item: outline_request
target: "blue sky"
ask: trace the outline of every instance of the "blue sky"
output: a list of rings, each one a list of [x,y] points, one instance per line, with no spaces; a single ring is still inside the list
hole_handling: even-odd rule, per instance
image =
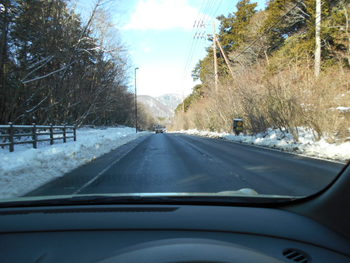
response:
[[[133,91],[134,75],[133,67],[138,67],[137,78],[138,94],[156,96],[168,93],[176,93],[182,95],[188,95],[195,84],[191,77],[191,72],[197,62],[205,56],[205,48],[211,44],[204,39],[193,37],[199,35],[204,35],[212,33],[212,23],[215,17],[222,14],[226,15],[234,11],[238,0],[123,0],[108,1],[105,5],[112,15],[114,24],[119,30],[122,41],[127,48],[132,64],[130,72],[130,87]],[[92,1],[80,0],[77,8],[83,13],[91,11]],[[265,0],[258,0],[259,9],[264,6]],[[200,21],[201,25],[197,26]]]

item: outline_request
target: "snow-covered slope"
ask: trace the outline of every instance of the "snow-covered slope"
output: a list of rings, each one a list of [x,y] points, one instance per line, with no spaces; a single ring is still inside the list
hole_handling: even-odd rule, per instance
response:
[[[154,98],[150,96],[146,95],[142,95],[138,96],[138,101],[142,103],[149,111],[154,117],[169,118],[173,116],[173,112],[167,107],[165,105]]]
[[[175,110],[178,105],[182,102],[182,97],[180,95],[176,94],[165,94],[163,95],[155,98],[159,101],[173,111]]]
[[[174,111],[178,104],[181,103],[181,99],[179,95],[173,94],[166,94],[155,98],[147,95],[139,95],[138,97],[138,101],[144,104],[152,114],[153,116],[157,118],[157,117],[169,119],[173,117],[174,115]]]

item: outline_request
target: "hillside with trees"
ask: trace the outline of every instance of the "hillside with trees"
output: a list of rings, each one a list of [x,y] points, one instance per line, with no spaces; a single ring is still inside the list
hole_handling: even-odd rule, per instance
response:
[[[220,24],[217,36],[208,38],[210,45],[207,49],[207,55],[199,61],[193,71],[193,78],[201,80],[201,84],[195,86],[192,92],[177,109],[173,129],[193,129],[232,132],[232,119],[239,117],[244,118],[245,132],[251,134],[265,131],[270,127],[290,132],[298,139],[298,127],[312,128],[316,138],[324,136],[331,141],[342,141],[349,138],[350,112],[350,0],[322,1],[322,19],[320,24],[321,50],[321,73],[315,76],[315,65],[316,5],[316,0],[268,0],[264,10],[257,11],[257,4],[249,0],[239,0],[236,11],[227,15],[218,17]],[[215,83],[214,54],[217,58],[217,86]],[[214,53],[212,43],[217,37],[217,45]]]
[[[107,125],[123,124],[132,126],[134,122],[134,94],[127,91],[128,77],[127,72],[130,66],[125,48],[119,39],[118,34],[107,11],[103,9],[103,1],[97,1],[88,20],[83,22],[69,1],[59,0],[52,1],[42,0],[3,0],[0,8],[0,123],[5,124],[10,121],[19,124],[30,124],[34,122],[41,124],[55,123]],[[147,128],[148,123],[143,123],[147,118],[141,106],[139,112],[141,128]]]

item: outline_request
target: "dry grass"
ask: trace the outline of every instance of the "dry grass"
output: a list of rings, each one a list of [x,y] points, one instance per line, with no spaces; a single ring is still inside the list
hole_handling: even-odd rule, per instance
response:
[[[218,93],[209,88],[205,91],[207,96],[190,107],[186,113],[178,113],[173,124],[173,129],[190,129],[194,128],[202,130],[219,131],[232,131],[232,118],[243,117],[245,121],[245,133],[255,133],[264,131],[271,127],[291,132],[297,141],[298,137],[297,127],[303,126],[312,128],[315,132],[315,137],[318,139],[324,136],[333,142],[346,140],[349,136],[350,120],[350,113],[343,113],[335,108],[342,106],[350,107],[350,89],[349,70],[333,68],[323,72],[319,79],[314,78],[313,71],[308,68],[299,66],[291,66],[287,70],[272,74],[268,71],[264,65],[260,65],[236,73],[235,79],[222,80]]]

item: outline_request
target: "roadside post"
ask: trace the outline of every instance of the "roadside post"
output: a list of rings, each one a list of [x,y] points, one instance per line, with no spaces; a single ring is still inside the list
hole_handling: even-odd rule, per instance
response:
[[[239,135],[242,131],[243,133],[243,119],[239,118],[235,118],[234,120],[233,118],[233,132],[237,135]]]

